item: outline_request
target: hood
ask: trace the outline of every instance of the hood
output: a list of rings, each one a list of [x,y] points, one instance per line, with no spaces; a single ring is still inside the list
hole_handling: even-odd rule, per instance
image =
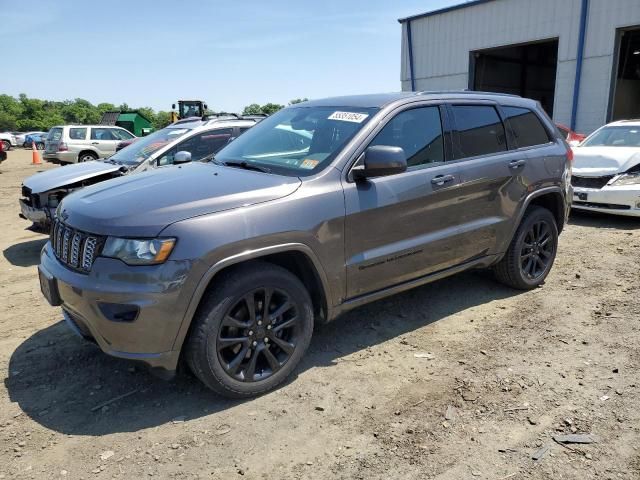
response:
[[[607,176],[625,172],[632,167],[640,163],[640,148],[634,147],[590,147],[577,147],[573,148],[574,155],[573,174],[580,176],[591,177]]]
[[[73,164],[38,173],[27,178],[22,184],[31,189],[32,193],[42,193],[57,188],[83,181],[98,176],[118,171],[122,165],[99,161],[92,161],[88,162]]]
[[[155,237],[168,225],[184,219],[274,200],[292,194],[302,183],[297,177],[288,177],[196,162],[191,164],[160,168],[135,175],[125,176],[96,184],[68,195],[61,203],[60,214],[66,223],[81,230],[101,235]]]

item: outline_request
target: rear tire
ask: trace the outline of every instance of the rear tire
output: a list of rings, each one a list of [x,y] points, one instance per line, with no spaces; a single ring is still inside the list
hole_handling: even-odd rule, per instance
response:
[[[11,144],[10,142],[6,140],[2,140],[3,148],[3,149],[5,152],[10,150],[11,148]]]
[[[222,274],[215,287],[206,293],[194,318],[191,332],[186,344],[185,358],[193,373],[210,389],[223,396],[233,398],[247,398],[265,393],[275,388],[287,379],[302,358],[310,342],[314,323],[312,303],[308,292],[298,278],[284,268],[265,262],[252,262]]]
[[[45,144],[41,142],[38,142],[36,145],[37,150],[44,150],[45,146]]]
[[[97,160],[98,156],[94,153],[90,152],[83,152],[79,155],[78,159],[78,163],[86,162],[91,161]]]
[[[494,273],[498,281],[513,288],[523,290],[531,290],[543,284],[552,267],[556,256],[558,241],[558,231],[555,218],[551,212],[544,207],[534,206],[527,210],[517,230],[505,255],[499,263],[494,266]]]

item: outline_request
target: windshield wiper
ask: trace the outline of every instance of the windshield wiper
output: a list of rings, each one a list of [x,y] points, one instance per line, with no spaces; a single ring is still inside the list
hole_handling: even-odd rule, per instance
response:
[[[265,167],[264,167],[249,163],[246,161],[227,161],[225,162],[221,162],[221,164],[228,167],[241,168],[246,170],[250,170],[259,171],[265,173],[271,173],[271,170]]]

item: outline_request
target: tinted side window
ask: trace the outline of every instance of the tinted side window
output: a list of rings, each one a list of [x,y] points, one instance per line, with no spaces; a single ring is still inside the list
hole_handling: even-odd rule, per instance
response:
[[[454,158],[458,159],[477,156],[506,151],[507,147],[504,127],[495,108],[491,106],[477,105],[470,106],[454,105],[452,111],[459,144],[454,149]]]
[[[114,140],[117,138],[114,138],[111,132],[111,129],[107,128],[92,128],[91,131],[91,139],[94,140]]]
[[[132,138],[134,136],[127,131],[123,129],[111,129],[111,133],[115,139],[124,140],[128,140]]]
[[[187,151],[191,153],[192,161],[200,161],[205,157],[218,152],[223,147],[227,144],[232,137],[233,132],[233,128],[224,128],[201,133],[185,140],[166,152],[163,156],[158,159],[158,166],[172,164],[175,153],[182,151]]]
[[[439,108],[434,106],[417,108],[401,112],[390,121],[376,136],[369,146],[381,145],[401,147],[404,149],[409,167],[444,161],[444,153],[442,127]]]
[[[503,109],[513,131],[517,144],[518,148],[547,144],[550,140],[546,130],[535,113],[528,109],[516,107],[505,107]]]
[[[85,128],[70,128],[69,131],[69,138],[72,140],[85,140],[86,138],[86,133],[87,129]]]

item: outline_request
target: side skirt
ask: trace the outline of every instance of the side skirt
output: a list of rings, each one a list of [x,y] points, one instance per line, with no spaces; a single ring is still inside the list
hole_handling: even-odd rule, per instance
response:
[[[503,255],[490,255],[439,271],[383,289],[348,299],[339,306],[334,309],[334,315],[331,320],[336,318],[343,313],[366,304],[428,283],[474,268],[486,268],[498,262]]]

